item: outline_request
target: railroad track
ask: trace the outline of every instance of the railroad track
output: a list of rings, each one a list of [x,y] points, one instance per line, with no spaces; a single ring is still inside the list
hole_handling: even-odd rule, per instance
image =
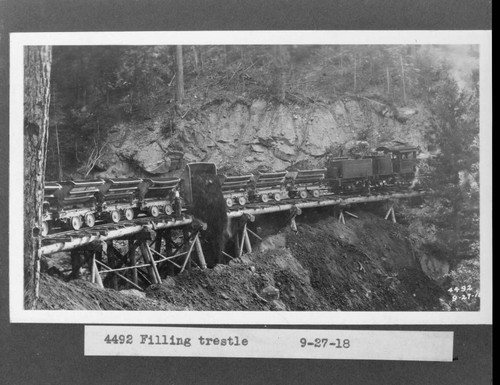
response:
[[[184,215],[180,218],[164,215],[156,217],[141,217],[129,221],[101,224],[92,227],[53,233],[41,238],[40,255],[47,255],[61,251],[66,251],[81,247],[97,241],[108,241],[134,235],[148,229],[153,230],[159,230],[171,228],[180,228],[192,224],[195,219],[189,215]],[[380,193],[376,195],[370,195],[342,196],[330,194],[321,196],[317,198],[310,197],[306,199],[288,199],[277,202],[257,203],[250,203],[243,206],[234,206],[228,209],[228,218],[238,218],[245,214],[257,215],[287,211],[294,209],[303,209],[330,206],[337,206],[341,207],[349,205],[372,202],[379,202],[398,199],[410,198],[424,195],[427,192],[419,191],[408,191],[404,192]]]

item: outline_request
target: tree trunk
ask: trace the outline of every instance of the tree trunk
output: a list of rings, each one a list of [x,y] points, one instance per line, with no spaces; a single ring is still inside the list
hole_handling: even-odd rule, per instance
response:
[[[202,71],[200,71],[199,60],[199,54],[197,49],[195,45],[191,46],[193,52],[194,64],[194,69],[197,74],[198,74]]]
[[[181,45],[177,45],[176,48],[176,61],[177,69],[176,86],[177,84],[176,91],[176,97],[177,103],[181,104],[183,102],[184,94],[184,87],[183,64],[183,48]]]
[[[59,135],[58,131],[58,127],[57,118],[55,120],[55,127],[56,145],[57,153],[58,175],[58,180],[62,182],[63,176],[62,167],[62,163],[60,145]],[[56,94],[55,89],[52,94],[51,104],[54,111],[54,115],[52,116],[57,116]]]
[[[44,178],[48,137],[48,124],[50,97],[50,75],[52,56],[52,49],[48,46],[26,47],[24,54],[24,75],[25,79],[24,86],[24,262],[25,308],[34,308],[38,297],[39,265],[38,249],[41,224],[44,187]]]
[[[402,80],[403,104],[406,105],[407,102],[406,93],[405,77],[404,66],[402,55],[400,57],[401,66]]]
[[[60,180],[60,182],[63,178],[62,163],[59,138],[58,130],[58,126],[56,122],[55,128],[56,132],[56,143],[57,147],[58,167],[58,180]]]
[[[279,45],[281,46],[275,46],[273,51],[274,55],[273,72],[273,90],[275,95],[279,101],[283,101],[285,98],[285,70],[287,59],[287,50],[285,46]]]
[[[354,84],[354,93],[356,93],[357,85],[357,59],[355,55],[354,58],[354,80],[353,78]]]
[[[390,79],[389,68],[387,65],[386,69],[386,73],[387,87],[387,94],[389,97],[390,91]]]

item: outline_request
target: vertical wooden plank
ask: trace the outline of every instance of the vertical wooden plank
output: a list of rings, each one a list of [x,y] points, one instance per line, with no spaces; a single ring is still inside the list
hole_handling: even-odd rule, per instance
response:
[[[195,238],[195,244],[198,257],[200,264],[201,269],[206,269],[207,267],[202,248],[199,238],[198,233]]]
[[[94,277],[95,275],[97,285],[101,288],[105,288],[104,287],[100,274],[94,257],[92,266],[93,265],[92,269],[94,272]]]
[[[345,224],[345,221],[344,214],[343,210],[340,210],[339,219],[339,223]]]
[[[128,247],[129,265],[134,267],[137,263],[136,256],[136,247],[134,243],[133,239],[129,239],[128,242]],[[132,269],[131,274],[132,281],[136,284],[138,283],[138,276],[137,269],[133,268],[135,269]]]
[[[252,248],[248,233],[246,226],[245,225],[243,236],[247,252],[250,253],[252,253]]]
[[[91,273],[91,283],[95,283],[96,282],[95,269],[94,271],[95,259],[95,253],[92,253],[91,257],[90,258],[89,269]]]
[[[185,269],[186,267],[188,262],[190,259],[193,248],[195,244],[195,243],[194,239],[191,243],[187,254],[181,269],[180,272],[181,274]],[[195,237],[196,238],[198,237],[198,233]]]
[[[155,251],[159,253],[161,252],[161,248],[163,233],[160,229],[160,231],[157,231],[157,234],[155,240]]]
[[[172,254],[172,249],[171,230],[167,230],[164,234],[165,244],[165,256],[169,258]],[[174,266],[172,263],[166,262],[167,263],[166,270],[167,275],[174,275]]]
[[[149,248],[149,247],[146,243],[146,250],[149,256],[151,263],[152,270],[154,275],[155,275],[157,282],[157,283],[161,283],[162,281],[158,270],[154,259],[154,255],[153,254]]]
[[[241,243],[239,246],[238,258],[242,258],[241,257],[243,253],[244,241],[244,235],[246,232],[246,222],[243,228]]]
[[[384,218],[385,219],[387,220],[391,214],[391,212],[393,207],[392,204],[389,208],[389,209],[386,214]]]
[[[391,209],[391,218],[393,223],[396,223],[395,213],[394,208],[394,206],[392,206]]]
[[[71,260],[72,272],[71,274],[72,278],[79,278],[80,276],[81,261],[81,257],[79,251],[75,249],[73,249],[70,254]]]
[[[116,261],[117,259],[113,251],[113,242],[112,240],[107,242],[107,249],[108,265],[112,268],[118,267]],[[118,290],[118,276],[112,272],[112,276],[111,280],[113,289]]]
[[[236,258],[239,256],[240,240],[239,232],[237,231],[236,230],[234,237],[234,241],[235,245],[234,254]]]
[[[140,244],[140,249],[145,263],[150,264],[147,268],[150,276],[153,283],[158,284],[159,282],[157,272],[155,272],[156,268],[153,261],[152,260],[148,246],[146,241],[141,241]]]

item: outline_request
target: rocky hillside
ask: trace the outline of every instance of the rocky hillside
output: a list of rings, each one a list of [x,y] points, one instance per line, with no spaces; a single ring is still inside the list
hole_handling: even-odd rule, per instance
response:
[[[97,165],[100,170],[99,176],[131,175],[138,172],[158,174],[179,172],[186,162],[202,161],[215,163],[224,169],[234,172],[250,172],[261,166],[274,170],[281,170],[298,163],[315,165],[321,165],[327,155],[347,155],[350,149],[362,147],[369,151],[376,143],[392,140],[409,141],[427,148],[422,133],[426,123],[426,112],[415,109],[401,109],[398,116],[401,121],[405,115],[405,124],[398,121],[393,114],[384,115],[380,110],[387,107],[379,102],[350,97],[345,97],[337,100],[305,104],[291,103],[277,103],[263,99],[250,100],[234,99],[215,100],[188,110],[185,117],[177,122],[175,131],[171,136],[164,134],[163,115],[148,121],[146,129],[139,129],[135,123],[120,123],[111,130],[113,139],[108,146],[109,151],[104,154]]]
[[[440,78],[453,75],[465,86],[469,86],[474,72],[474,51],[467,52],[467,65],[459,72],[444,61],[446,54],[457,53],[444,48],[397,46],[296,46],[284,47],[256,46],[185,46],[184,51],[184,95],[181,102],[177,98],[175,58],[171,47],[55,47],[53,69],[54,88],[51,109],[51,133],[47,173],[50,178],[58,178],[59,174],[71,176],[116,176],[177,174],[186,162],[211,161],[230,171],[247,172],[262,166],[278,170],[300,162],[321,164],[327,156],[368,152],[384,141],[397,140],[419,145],[424,152],[437,150],[439,146],[435,141],[436,116],[433,108]]]

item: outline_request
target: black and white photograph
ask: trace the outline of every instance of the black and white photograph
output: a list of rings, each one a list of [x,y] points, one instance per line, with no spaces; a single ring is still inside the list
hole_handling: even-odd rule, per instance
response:
[[[79,310],[114,318],[105,311],[169,311],[182,321],[192,311],[207,312],[216,319],[244,312],[271,322],[284,316],[306,322],[338,322],[362,311],[372,321],[371,311],[387,323],[385,312],[399,312],[405,317],[455,317],[457,312],[477,320],[489,313],[489,282],[481,282],[481,267],[490,263],[490,250],[480,248],[480,156],[481,54],[487,52],[483,41],[458,43],[458,35],[384,34],[365,45],[354,35],[349,39],[332,32],[326,38],[313,33],[305,38],[288,33],[282,44],[215,44],[220,37],[184,36],[183,44],[156,44],[159,35],[150,34],[151,44],[120,44],[71,45],[67,43],[48,45],[22,44],[23,73],[24,169],[24,274],[10,284],[23,282],[23,309],[50,315],[50,310]]]
[[[492,384],[493,247],[492,222],[493,141],[491,0],[418,1],[314,0],[307,1],[133,0],[0,0],[0,186],[0,252],[0,378],[10,384],[364,384]]]

